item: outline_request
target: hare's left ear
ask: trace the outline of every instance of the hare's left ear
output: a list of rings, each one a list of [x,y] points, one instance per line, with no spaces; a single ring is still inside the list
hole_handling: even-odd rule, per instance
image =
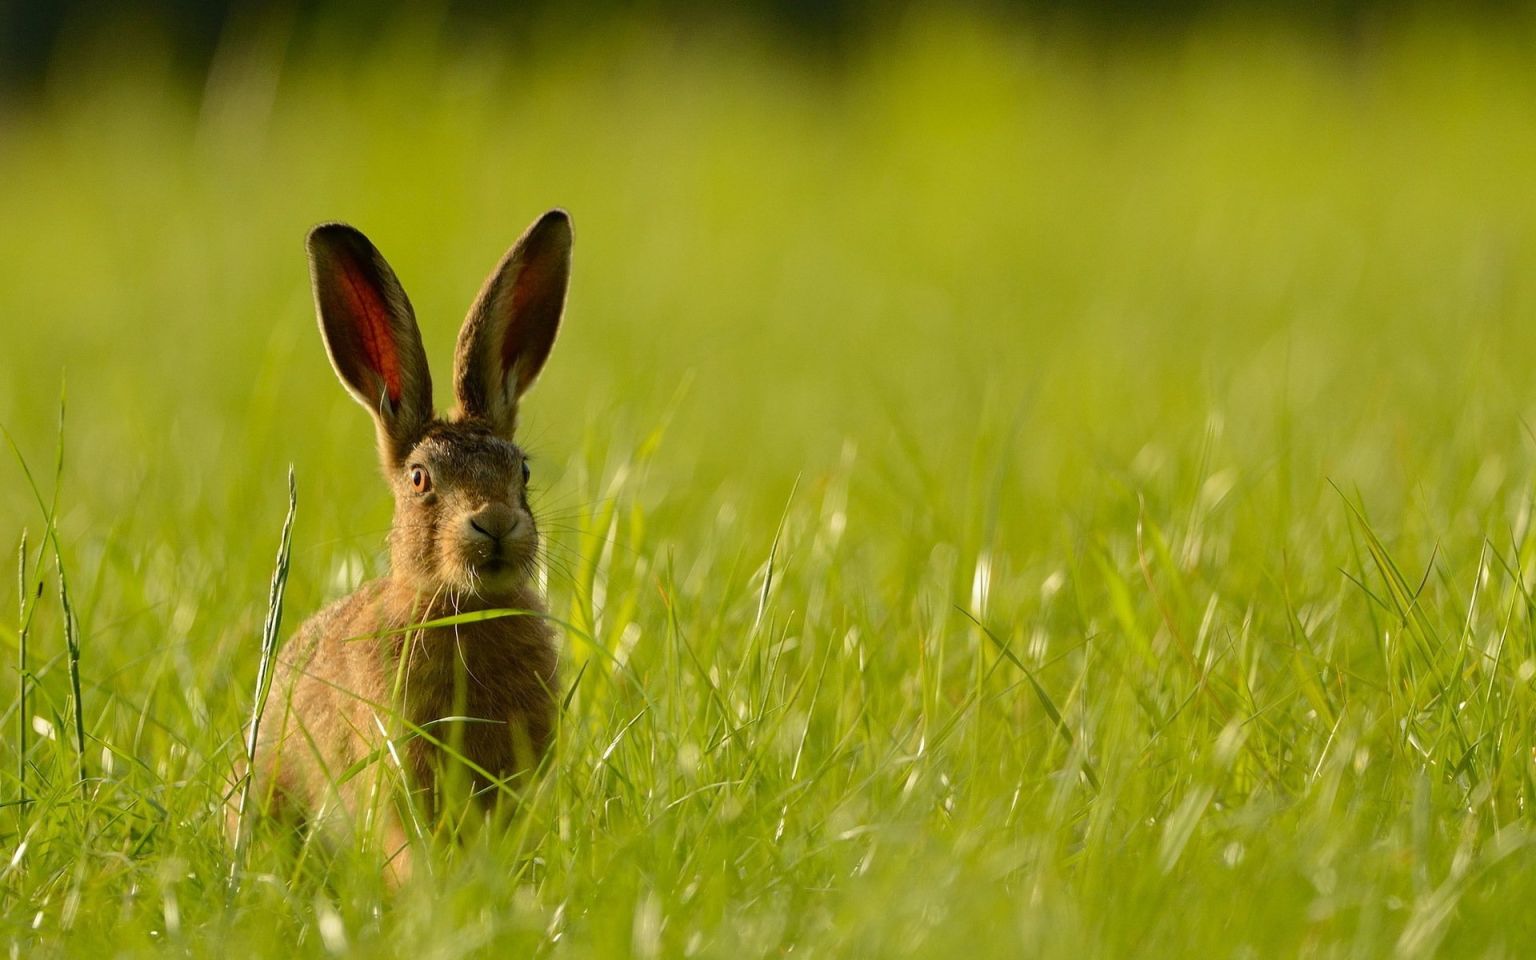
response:
[[[516,242],[489,277],[469,313],[458,340],[454,365],[454,388],[458,408],[454,419],[479,419],[488,422],[497,434],[510,439],[515,429],[518,400],[536,380],[555,342],[569,280],[572,233],[570,219],[562,209],[543,214]]]

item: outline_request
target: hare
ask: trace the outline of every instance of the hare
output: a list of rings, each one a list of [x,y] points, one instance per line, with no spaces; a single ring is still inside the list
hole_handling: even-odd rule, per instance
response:
[[[454,409],[445,417],[435,416],[429,371],[413,309],[392,269],[364,234],[342,223],[323,224],[310,231],[307,244],[319,325],[330,360],[345,387],[375,419],[380,460],[395,501],[388,572],[308,619],[280,654],[251,772],[255,793],[288,817],[382,829],[390,880],[398,885],[411,872],[403,817],[446,810],[470,794],[485,800],[504,789],[509,777],[532,768],[548,749],[556,710],[557,648],[540,593],[531,581],[540,537],[527,501],[528,457],[514,442],[519,401],[537,377],[555,341],[568,283],[572,231],[566,212],[553,209],[534,222],[502,259],[482,288],[459,334],[453,369]],[[434,626],[416,626],[473,612],[507,610],[521,612]],[[444,793],[451,782],[466,788],[464,796]]]

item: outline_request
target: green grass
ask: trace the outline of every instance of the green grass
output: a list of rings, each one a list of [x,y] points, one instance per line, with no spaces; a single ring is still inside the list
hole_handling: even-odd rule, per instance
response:
[[[1099,49],[986,23],[934,19],[895,29],[838,69],[810,66],[749,42],[630,26],[503,51],[403,23],[368,48],[255,32],[227,46],[206,90],[192,91],[125,54],[144,45],[109,33],[60,61],[46,102],[0,121],[0,414],[39,487],[9,454],[0,472],[0,547],[28,543],[23,585],[0,587],[0,638],[13,653],[25,632],[32,686],[23,712],[15,673],[0,677],[0,934],[13,956],[524,956],[1523,956],[1536,935],[1536,530],[1536,188],[1535,72],[1522,31],[1429,23],[1338,50],[1273,29],[1207,30],[1184,42]],[[554,765],[510,823],[434,849],[430,875],[390,898],[370,850],[301,848],[257,829],[233,884],[220,802],[250,713],[291,462],[298,482],[285,626],[380,568],[390,507],[372,457],[370,424],[328,370],[311,312],[300,239],[311,222],[346,218],[378,242],[412,295],[441,385],[457,325],[479,281],[531,217],[557,203],[574,212],[577,259],[565,331],[524,419],[544,528],[556,547],[548,590],[565,632],[568,699]],[[60,569],[78,630],[80,699],[72,692]],[[58,492],[53,465],[61,389],[68,395]]]

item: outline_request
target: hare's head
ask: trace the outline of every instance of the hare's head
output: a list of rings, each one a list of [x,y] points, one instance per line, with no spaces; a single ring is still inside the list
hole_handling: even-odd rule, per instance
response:
[[[330,359],[344,385],[374,416],[383,471],[394,492],[396,508],[392,534],[392,576],[421,593],[501,597],[525,582],[534,566],[539,537],[526,497],[528,458],[514,441],[518,402],[542,369],[556,337],[568,281],[572,236],[568,215],[558,209],[545,214],[522,235],[487,279],[459,335],[453,370],[455,408],[443,419],[435,415],[427,360],[410,303],[390,266],[363,234],[344,224],[324,224],[311,231],[307,243],[319,322]]]

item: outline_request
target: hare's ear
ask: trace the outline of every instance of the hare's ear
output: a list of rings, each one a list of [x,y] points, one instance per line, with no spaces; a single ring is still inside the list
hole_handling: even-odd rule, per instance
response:
[[[480,419],[488,422],[497,433],[509,439],[515,430],[518,400],[536,379],[554,345],[569,279],[572,232],[568,215],[558,208],[543,215],[521,236],[490,275],[470,311],[458,340],[453,373],[459,419]]]
[[[377,425],[381,455],[387,467],[398,466],[432,420],[432,391],[428,367],[414,312],[398,280],[380,253],[362,233],[345,224],[331,223],[314,227],[306,240],[320,329],[332,364],[348,391],[372,413]]]

